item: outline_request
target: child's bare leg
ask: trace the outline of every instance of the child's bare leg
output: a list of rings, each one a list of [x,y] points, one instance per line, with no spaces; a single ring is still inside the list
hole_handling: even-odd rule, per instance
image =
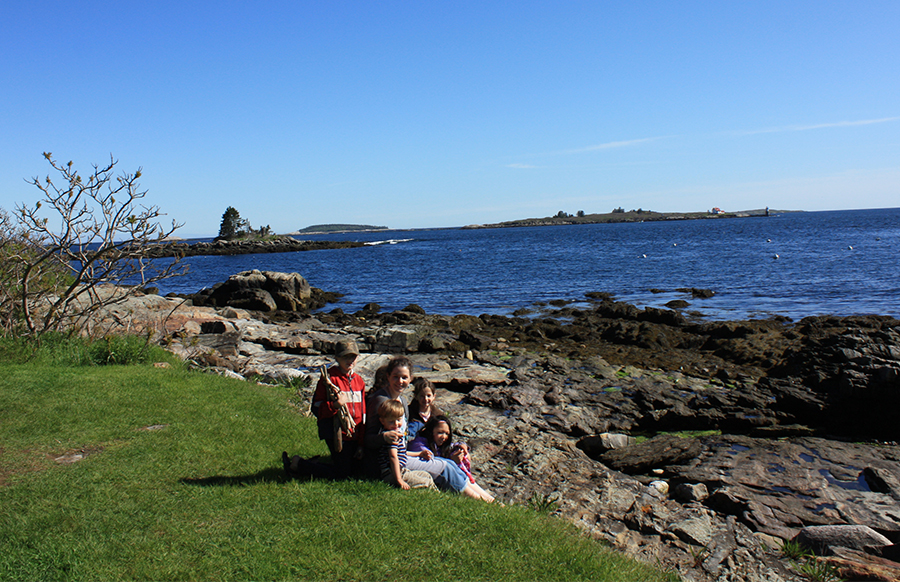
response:
[[[493,502],[495,498],[488,492],[482,488],[482,487],[475,483],[469,483],[478,493],[481,499],[488,502]]]
[[[479,486],[473,483],[468,483],[461,493],[472,498],[482,500],[488,502],[493,502],[494,498]]]
[[[475,489],[471,483],[468,483],[465,487],[461,492],[463,494],[474,499],[482,499],[480,492]]]

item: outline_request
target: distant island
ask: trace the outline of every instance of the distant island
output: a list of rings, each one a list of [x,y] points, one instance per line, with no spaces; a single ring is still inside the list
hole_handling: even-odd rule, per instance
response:
[[[640,209],[626,211],[620,207],[609,213],[595,214],[586,214],[581,211],[574,215],[561,211],[557,215],[543,218],[531,218],[487,224],[474,224],[461,227],[467,229],[543,226],[558,225],[639,222],[674,220],[712,219],[746,217],[764,217],[791,211],[763,209],[726,212],[718,208],[707,211],[697,212],[659,212]]]
[[[340,232],[354,232],[373,231],[388,230],[388,227],[384,226],[363,225],[349,224],[322,224],[318,225],[313,225],[288,234],[292,235],[309,234],[337,233]]]

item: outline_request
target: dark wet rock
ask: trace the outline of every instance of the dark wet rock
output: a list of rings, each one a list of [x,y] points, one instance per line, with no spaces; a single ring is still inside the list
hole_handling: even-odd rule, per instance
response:
[[[900,322],[890,317],[867,316],[843,318],[804,318],[797,326],[798,341],[785,355],[783,362],[770,373],[778,375],[789,375],[820,396],[825,403],[828,421],[835,431],[853,436],[870,435],[880,439],[893,440],[900,438],[900,425],[896,424],[894,411],[900,407]]]
[[[594,291],[585,293],[585,297],[589,298],[589,299],[601,301],[602,300],[613,300],[613,295],[609,293],[605,292],[598,292]]]
[[[882,548],[876,553],[886,559],[900,564],[900,545],[895,543],[891,545]]]
[[[483,350],[488,348],[495,343],[494,338],[467,330],[462,330],[459,335],[459,341],[466,345],[470,348],[478,350]]]
[[[421,339],[418,347],[418,351],[428,353],[436,353],[452,349],[451,347],[455,341],[451,336],[440,334],[431,334]]]
[[[677,500],[683,503],[696,502],[701,502],[709,497],[709,493],[705,484],[701,483],[678,483],[672,490],[672,497]]]
[[[307,281],[297,273],[290,274],[266,271],[251,270],[233,275],[226,281],[211,288],[200,292],[193,297],[194,304],[200,306],[220,307],[229,306],[248,310],[268,312],[277,310],[294,311],[306,308],[306,303],[311,295],[311,289]]]
[[[671,327],[677,327],[683,325],[686,321],[683,315],[675,311],[667,309],[661,309],[650,307],[646,307],[638,317],[640,321],[653,323]],[[660,329],[659,332],[662,333],[666,330]]]
[[[680,288],[676,290],[683,293],[689,293],[693,298],[698,299],[705,299],[713,297],[716,292],[710,289],[688,288]]]
[[[366,317],[376,315],[381,311],[381,306],[378,304],[373,302],[365,304],[363,307],[356,315],[362,317]]]

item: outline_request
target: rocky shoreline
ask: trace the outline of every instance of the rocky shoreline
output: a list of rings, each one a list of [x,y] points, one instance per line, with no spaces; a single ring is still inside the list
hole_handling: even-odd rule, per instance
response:
[[[785,539],[815,540],[823,560],[851,579],[900,580],[900,505],[900,424],[894,420],[900,403],[900,321],[887,317],[812,317],[798,321],[693,322],[674,310],[633,307],[602,293],[589,294],[590,308],[574,309],[562,303],[511,316],[433,316],[415,305],[387,314],[372,303],[356,313],[309,313],[310,301],[319,294],[298,282],[301,276],[252,271],[230,278],[231,299],[223,291],[216,300],[143,295],[106,313],[106,325],[153,330],[170,349],[199,366],[232,376],[269,382],[316,375],[316,366],[327,361],[335,343],[349,336],[364,346],[358,369],[370,385],[374,370],[395,353],[410,355],[418,373],[438,386],[438,404],[455,420],[457,432],[471,443],[478,481],[508,503],[524,503],[548,509],[634,557],[674,570],[687,580],[794,580],[799,569],[778,550]],[[293,310],[284,310],[274,298],[253,310],[241,309],[241,297],[282,294],[296,288]],[[311,388],[300,388],[300,401],[307,402]]]
[[[209,242],[198,242],[170,241],[152,245],[142,248],[148,258],[158,258],[179,257],[203,255],[230,255],[291,252],[302,251],[362,247],[365,243],[346,241],[320,241],[300,240],[287,236],[282,236],[264,240],[254,239],[220,240]]]

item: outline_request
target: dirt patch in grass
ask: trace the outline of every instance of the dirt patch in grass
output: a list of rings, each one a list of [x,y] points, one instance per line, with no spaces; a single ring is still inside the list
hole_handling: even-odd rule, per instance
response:
[[[90,455],[102,452],[104,447],[99,445],[98,446],[84,447],[78,449],[68,450],[61,454],[56,454],[52,453],[48,455],[51,458],[58,464],[68,465],[79,461]]]
[[[39,461],[40,456],[36,455],[30,450],[24,450],[18,455],[9,455],[5,449],[0,446],[0,487],[8,486],[11,476],[19,475],[42,470],[47,466]]]

